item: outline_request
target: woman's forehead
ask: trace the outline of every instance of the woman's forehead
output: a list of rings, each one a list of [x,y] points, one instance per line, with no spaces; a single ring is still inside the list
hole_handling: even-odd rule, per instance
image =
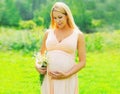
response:
[[[58,11],[53,11],[53,16],[66,16],[64,14]]]

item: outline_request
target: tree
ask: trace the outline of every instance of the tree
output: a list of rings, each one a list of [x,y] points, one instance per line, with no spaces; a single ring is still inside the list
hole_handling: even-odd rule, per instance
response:
[[[17,9],[19,10],[20,15],[22,19],[23,20],[28,20],[33,19],[33,15],[32,4],[32,0],[16,0]]]
[[[16,7],[15,2],[14,2],[10,0],[3,0],[2,4],[1,2],[2,7],[0,7],[1,10],[1,14],[0,12],[1,16],[0,20],[1,18],[0,23],[3,25],[15,26],[19,26],[18,25],[20,19],[19,12],[18,12]]]

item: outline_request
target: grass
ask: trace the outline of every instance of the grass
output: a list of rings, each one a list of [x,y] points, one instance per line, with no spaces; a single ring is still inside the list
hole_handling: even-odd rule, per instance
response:
[[[81,93],[79,94],[118,94],[119,91],[120,93],[120,78],[119,74],[120,70],[119,62],[120,56],[120,50],[114,50],[116,51],[112,51],[100,53],[96,52],[97,53],[88,53],[87,58],[87,64],[86,68],[79,73],[80,77],[79,75],[80,80],[79,78],[80,88],[81,90],[80,91]]]
[[[38,75],[34,67],[34,59],[30,56],[26,56],[19,53],[9,52],[0,52],[0,81],[1,85],[0,86],[0,94],[29,94],[27,93],[32,94],[39,94],[39,86]]]
[[[120,78],[119,74],[120,70],[119,62],[120,56],[120,50],[113,50],[115,51],[97,52],[93,52],[87,53],[87,64],[85,68],[79,72],[79,86],[80,94],[118,94],[119,91],[120,93]],[[35,69],[34,66],[34,58],[30,55],[24,55],[20,53],[12,52],[0,52],[0,85],[0,94],[39,94],[39,89],[40,91],[39,85],[39,81],[38,74]]]
[[[43,33],[44,32],[37,31],[36,29],[34,33],[34,31],[26,31],[16,30],[8,28],[8,29],[4,28],[0,28],[0,94],[40,94],[40,89],[39,76],[34,67],[34,63],[35,61],[32,55],[30,54],[34,51],[32,50],[37,50],[40,46],[41,37]],[[86,37],[87,55],[87,63],[85,68],[79,72],[79,88],[80,94],[119,94],[120,90],[120,75],[119,77],[120,69],[120,63],[119,65],[120,57],[120,30],[116,30],[118,31],[110,32],[99,32],[91,34],[86,34],[85,39]],[[76,60],[78,60],[77,57]],[[23,45],[22,47],[20,46]]]

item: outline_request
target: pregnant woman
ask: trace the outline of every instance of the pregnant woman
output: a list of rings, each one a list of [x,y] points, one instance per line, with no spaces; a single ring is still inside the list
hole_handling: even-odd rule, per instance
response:
[[[45,75],[45,77],[41,86],[41,94],[79,94],[78,89],[78,81],[77,72],[79,71],[85,66],[86,60],[85,44],[84,37],[83,33],[79,30],[75,23],[71,12],[69,8],[65,3],[61,2],[56,2],[53,6],[51,10],[51,22],[50,27],[45,33],[40,51],[41,55],[42,54],[46,53],[48,60],[47,68],[38,68],[39,65],[36,61],[36,68],[39,73]],[[75,61],[76,52],[78,52],[78,55],[79,61],[77,64]]]

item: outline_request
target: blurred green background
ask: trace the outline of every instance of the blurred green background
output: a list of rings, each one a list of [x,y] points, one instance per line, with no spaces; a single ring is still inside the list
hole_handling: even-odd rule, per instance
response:
[[[119,77],[120,69],[120,30],[120,0],[0,0],[0,94],[40,94],[40,88],[39,75],[36,71],[34,67],[35,59],[34,54],[39,51],[41,44],[43,35],[45,30],[49,27],[50,21],[50,11],[53,4],[57,1],[61,1],[66,3],[70,8],[73,14],[75,22],[80,29],[84,32],[85,36],[86,46],[87,58],[86,67],[78,73],[79,77],[79,88],[80,94],[119,94],[120,90],[120,75]],[[76,55],[76,63],[78,60],[77,53]]]

